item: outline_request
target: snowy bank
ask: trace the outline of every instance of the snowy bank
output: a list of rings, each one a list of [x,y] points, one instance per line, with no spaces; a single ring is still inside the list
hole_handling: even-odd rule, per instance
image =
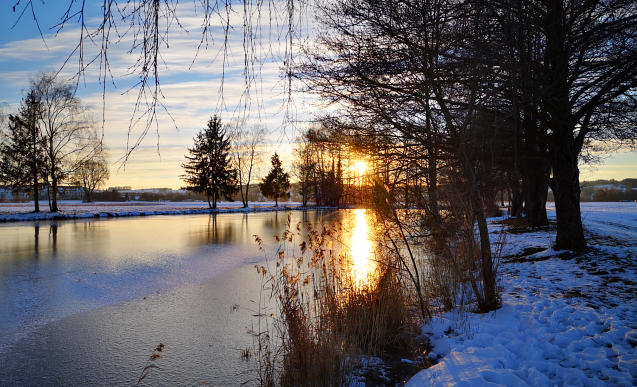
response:
[[[408,386],[453,385],[475,386],[566,385],[596,386],[601,385],[617,385],[628,386],[637,384],[637,231],[637,203],[582,203],[582,216],[591,248],[586,254],[576,255],[570,252],[553,250],[554,231],[550,229],[521,233],[508,233],[500,267],[502,292],[502,307],[493,313],[481,314],[451,312],[434,319],[423,327],[423,333],[430,338],[433,348],[429,358],[437,364],[418,373],[408,382]],[[495,233],[502,227],[492,218],[491,227]],[[552,208],[549,213],[551,221],[555,219]]]
[[[282,202],[277,208],[274,202],[252,202],[248,208],[243,208],[240,202],[218,202],[218,209],[209,209],[207,203],[203,202],[105,202],[83,203],[79,201],[62,201],[58,203],[62,211],[56,212],[43,211],[39,213],[33,213],[33,203],[0,203],[0,222],[30,221],[39,220],[57,220],[91,218],[123,217],[136,216],[169,215],[251,212],[280,211],[304,209],[299,202]],[[40,202],[41,208],[48,208],[47,202]]]

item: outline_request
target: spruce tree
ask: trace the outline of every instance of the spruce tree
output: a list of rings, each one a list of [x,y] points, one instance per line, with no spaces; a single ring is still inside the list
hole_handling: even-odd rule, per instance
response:
[[[0,180],[9,185],[15,190],[31,190],[34,202],[34,212],[39,212],[39,204],[38,199],[41,180],[45,173],[45,158],[41,134],[38,122],[41,116],[40,102],[35,92],[31,90],[23,100],[18,115],[9,115],[9,125],[5,143],[0,145]]]
[[[271,157],[272,168],[268,174],[259,185],[261,191],[264,196],[274,199],[277,207],[278,207],[278,199],[281,197],[286,197],[290,186],[289,179],[289,174],[285,172],[282,167],[282,164],[277,153],[276,153]]]
[[[215,115],[208,122],[207,127],[200,131],[194,138],[194,146],[188,149],[187,162],[182,165],[186,173],[180,177],[187,183],[186,189],[205,194],[210,208],[216,208],[217,202],[222,196],[228,199],[237,190],[236,171],[231,165],[230,150],[230,139],[222,125],[220,119]]]

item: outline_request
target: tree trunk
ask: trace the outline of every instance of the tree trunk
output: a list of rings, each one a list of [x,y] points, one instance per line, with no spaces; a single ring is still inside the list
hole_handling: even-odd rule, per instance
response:
[[[40,212],[39,205],[39,192],[38,175],[39,173],[37,160],[38,156],[37,147],[37,136],[35,132],[34,134],[34,129],[35,125],[33,125],[31,131],[32,129],[32,136],[33,146],[32,150],[33,154],[32,164],[33,184],[34,208],[34,212],[36,213]]]
[[[484,210],[487,217],[496,217],[501,215],[500,209],[497,203],[497,193],[495,188],[490,187],[488,188],[483,188],[482,190]]]
[[[569,56],[565,49],[565,43],[567,39],[564,22],[565,7],[563,1],[549,1],[545,17],[546,51],[545,55],[546,77],[546,94],[543,99],[543,107],[550,117],[547,123],[552,132],[550,140],[551,165],[553,172],[553,185],[555,200],[557,223],[556,249],[580,250],[586,247],[581,218],[579,203],[580,196],[578,158],[579,150],[575,144],[574,135],[575,127],[577,123],[572,115],[569,88]]]
[[[429,205],[429,209],[431,213],[433,220],[436,226],[440,224],[440,213],[438,203],[437,180],[437,159],[432,145],[428,149],[427,174],[427,192]]]
[[[548,189],[548,178],[543,169],[536,166],[536,167],[525,171],[527,172],[524,179],[525,209],[525,216],[527,221],[531,227],[539,227],[548,225],[548,221],[546,211],[546,204]]]
[[[484,193],[480,189],[471,161],[463,151],[462,157],[464,174],[468,181],[469,187],[469,198],[472,211],[477,223],[479,233],[480,245],[480,263],[483,286],[483,290],[482,294],[476,294],[478,301],[478,307],[481,312],[486,312],[494,310],[498,307],[498,301],[496,285],[496,272],[493,263],[490,239],[485,213],[485,207],[483,201]]]
[[[498,302],[496,288],[496,274],[494,270],[491,251],[490,239],[485,214],[485,210],[478,190],[474,187],[471,194],[472,198],[474,214],[476,218],[479,232],[481,261],[481,271],[484,290],[482,296],[478,295],[479,304],[478,307],[483,312],[494,310],[498,307]]]
[[[245,195],[242,195],[243,203],[243,208],[247,208],[248,206],[248,202],[249,202],[248,198],[249,190],[249,181],[246,185],[245,190]]]
[[[51,210],[52,205],[51,203],[51,199],[50,184],[47,184],[47,198],[49,207]]]
[[[57,183],[58,183],[56,178],[52,175],[51,186],[51,198],[50,211],[53,212],[58,212],[59,210],[57,203],[57,190],[58,186]]]
[[[510,215],[513,217],[521,217],[523,210],[523,199],[522,188],[516,172],[514,176],[510,177],[510,199]]]
[[[537,119],[537,115],[534,109],[527,107],[525,110],[525,117],[524,124],[526,136],[525,146],[526,150],[524,159],[523,174],[523,182],[525,201],[525,213],[526,219],[531,227],[539,227],[548,225],[548,221],[546,213],[546,203],[548,188],[548,182],[550,171],[550,163],[546,155],[546,145],[542,140],[545,135],[541,133],[541,127]]]
[[[555,249],[581,250],[586,247],[586,243],[581,219],[580,204],[579,170],[577,163],[577,155],[573,147],[573,140],[567,143],[561,142],[555,144],[556,148],[553,155],[553,185],[555,201],[557,224],[557,233],[555,245]]]
[[[34,210],[35,214],[40,212],[39,205],[39,187],[38,182],[37,173],[38,172],[34,173],[33,191],[34,203]]]

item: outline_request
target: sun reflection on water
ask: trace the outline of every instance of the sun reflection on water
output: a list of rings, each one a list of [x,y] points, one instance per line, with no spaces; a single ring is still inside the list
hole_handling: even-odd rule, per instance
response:
[[[376,270],[376,263],[372,258],[372,243],[370,239],[367,214],[365,209],[357,209],[353,211],[355,212],[354,227],[352,233],[350,246],[352,259],[352,265],[351,272],[355,285],[360,286],[366,285],[374,275]]]

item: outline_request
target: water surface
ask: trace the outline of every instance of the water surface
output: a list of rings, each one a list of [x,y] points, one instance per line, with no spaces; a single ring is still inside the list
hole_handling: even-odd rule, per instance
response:
[[[233,385],[255,383],[254,362],[241,359],[241,352],[253,344],[249,333],[262,286],[253,265],[264,260],[264,253],[257,250],[253,235],[261,235],[269,249],[276,247],[272,235],[283,233],[290,214],[293,223],[328,224],[346,218],[353,220],[351,245],[364,252],[354,254],[357,277],[369,264],[362,255],[368,248],[362,240],[366,227],[364,210],[332,212],[303,211],[241,214],[166,216],[96,220],[0,224],[0,384],[41,385],[134,385],[158,343],[166,344],[163,356],[154,362],[163,369],[153,369],[142,385]]]

